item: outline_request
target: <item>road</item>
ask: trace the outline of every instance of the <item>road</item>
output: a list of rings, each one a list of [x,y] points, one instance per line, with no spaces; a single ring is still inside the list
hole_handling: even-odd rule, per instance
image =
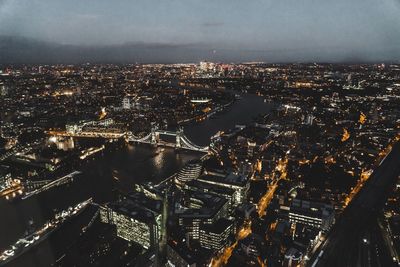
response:
[[[380,233],[377,222],[377,216],[381,211],[391,189],[394,185],[400,172],[400,144],[396,142],[391,151],[376,169],[360,191],[350,203],[339,218],[328,235],[325,242],[320,246],[307,265],[312,267],[329,266],[342,267],[351,266],[397,266],[390,258],[384,248],[382,237],[377,233]]]

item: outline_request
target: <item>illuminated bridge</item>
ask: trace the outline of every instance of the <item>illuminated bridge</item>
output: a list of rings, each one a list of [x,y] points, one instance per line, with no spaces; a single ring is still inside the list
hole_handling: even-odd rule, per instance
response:
[[[83,121],[76,124],[66,124],[66,131],[60,131],[56,130],[46,131],[46,133],[53,136],[72,137],[96,138],[117,139],[121,138],[125,136],[125,132],[117,127],[113,127],[115,124],[114,120],[110,119],[104,119],[106,120],[94,121]]]
[[[125,136],[125,132],[112,132],[102,131],[98,130],[100,131],[84,131],[78,132],[58,131],[46,131],[47,134],[54,136],[70,137],[85,138],[100,138],[113,139],[117,139],[121,138]]]
[[[72,181],[75,176],[82,173],[79,171],[75,171],[55,180],[46,184],[38,189],[31,191],[21,198],[24,199],[25,199],[45,191],[53,187],[54,187],[66,184]]]
[[[179,149],[183,149],[202,152],[209,152],[209,146],[199,146],[193,143],[185,136],[182,127],[176,131],[159,130],[154,124],[150,133],[143,137],[137,137],[131,132],[125,132],[117,127],[113,127],[114,122],[110,119],[107,120],[97,121],[91,121],[70,125],[66,125],[66,131],[51,130],[46,132],[48,134],[52,136],[73,137],[77,138],[81,137],[88,138],[97,138],[116,139],[125,138],[128,142],[145,143],[160,146],[164,146],[173,147]],[[169,142],[165,141],[160,138],[161,135],[175,137],[175,142]]]
[[[181,128],[174,132],[170,131],[158,130],[157,128],[153,127],[150,133],[143,137],[135,137],[130,131],[126,135],[126,140],[129,142],[143,143],[155,145],[166,146],[173,147],[179,149],[183,149],[202,152],[208,152],[209,148],[208,146],[203,147],[197,145],[193,143],[185,136],[182,128]],[[172,136],[175,137],[175,142],[167,142],[160,139],[160,135]]]

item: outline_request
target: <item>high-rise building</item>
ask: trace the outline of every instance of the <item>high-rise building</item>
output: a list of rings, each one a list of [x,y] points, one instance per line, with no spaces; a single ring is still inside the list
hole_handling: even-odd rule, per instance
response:
[[[233,234],[233,222],[225,218],[221,218],[212,224],[202,224],[200,227],[200,246],[204,248],[219,251],[230,244],[230,240]]]
[[[303,122],[307,125],[313,125],[313,122],[315,118],[313,114],[307,114],[305,118],[305,122]]]
[[[205,61],[201,61],[199,65],[201,71],[207,71],[208,69],[208,65],[209,63]]]
[[[217,186],[197,180],[193,180],[186,182],[183,188],[186,190],[188,190],[196,192],[211,193],[221,196],[228,200],[228,210],[231,211],[235,208],[234,203],[234,199],[236,192],[234,189],[229,188],[225,187]]]
[[[289,219],[291,223],[299,223],[313,227],[324,231],[328,231],[334,222],[334,210],[333,206],[328,204],[309,201],[307,200],[293,199],[290,207],[289,214]]]
[[[124,109],[131,109],[131,107],[130,98],[126,97],[124,97],[122,103],[123,110]]]
[[[252,142],[249,140],[247,140],[247,154],[249,157],[253,157],[254,153],[255,153],[257,148],[257,144],[256,142]]]
[[[162,201],[148,198],[144,193],[133,193],[126,199],[120,202],[110,204],[104,207],[101,207],[100,216],[102,222],[112,224],[116,226],[118,236],[128,241],[137,243],[146,249],[153,248],[158,250],[158,245],[160,241],[161,237],[162,209]]]
[[[224,173],[209,173],[210,174],[204,175],[198,178],[199,181],[221,187],[229,188],[235,190],[233,201],[232,205],[235,207],[241,203],[243,203],[246,199],[250,186],[248,177],[241,175],[237,175],[233,173],[226,174]]]
[[[198,192],[187,192],[189,197],[185,208],[180,211],[176,212],[178,219],[179,226],[184,230],[189,241],[193,241],[198,242],[200,237],[200,225],[205,224],[212,224],[221,218],[225,218],[228,214],[228,201],[224,198],[215,194],[206,193]]]
[[[0,96],[6,96],[8,92],[6,85],[2,84],[0,84]]]

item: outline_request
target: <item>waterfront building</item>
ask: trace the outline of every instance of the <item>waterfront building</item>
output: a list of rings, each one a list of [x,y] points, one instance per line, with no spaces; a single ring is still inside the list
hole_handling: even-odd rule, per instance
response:
[[[66,132],[70,134],[75,134],[81,132],[82,132],[83,127],[82,125],[74,124],[68,124],[64,127],[66,127]]]
[[[9,187],[10,186],[11,186],[12,181],[11,174],[6,166],[1,166],[0,164],[0,191]]]
[[[179,171],[176,177],[177,180],[182,183],[196,179],[201,175],[202,169],[202,162],[199,160],[191,160]]]
[[[117,230],[117,236],[118,236],[128,241],[137,243],[146,249],[153,248],[158,250],[158,245],[161,239],[162,207],[162,201],[151,199],[142,193],[133,193],[126,199],[120,202],[114,203],[100,208],[100,217],[102,222],[115,225]]]
[[[75,145],[74,140],[72,137],[59,137],[53,136],[49,138],[50,143],[51,142],[54,142],[55,146],[56,144],[57,149],[67,151],[74,149]]]

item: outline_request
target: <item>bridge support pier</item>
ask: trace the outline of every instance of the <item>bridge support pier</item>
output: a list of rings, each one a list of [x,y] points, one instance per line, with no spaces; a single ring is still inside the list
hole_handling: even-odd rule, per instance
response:
[[[154,127],[153,129],[152,127],[151,132],[151,141],[150,141],[153,146],[157,146],[159,142],[159,134]]]
[[[180,149],[182,145],[181,144],[181,131],[177,131],[176,136],[175,150],[176,149]]]

